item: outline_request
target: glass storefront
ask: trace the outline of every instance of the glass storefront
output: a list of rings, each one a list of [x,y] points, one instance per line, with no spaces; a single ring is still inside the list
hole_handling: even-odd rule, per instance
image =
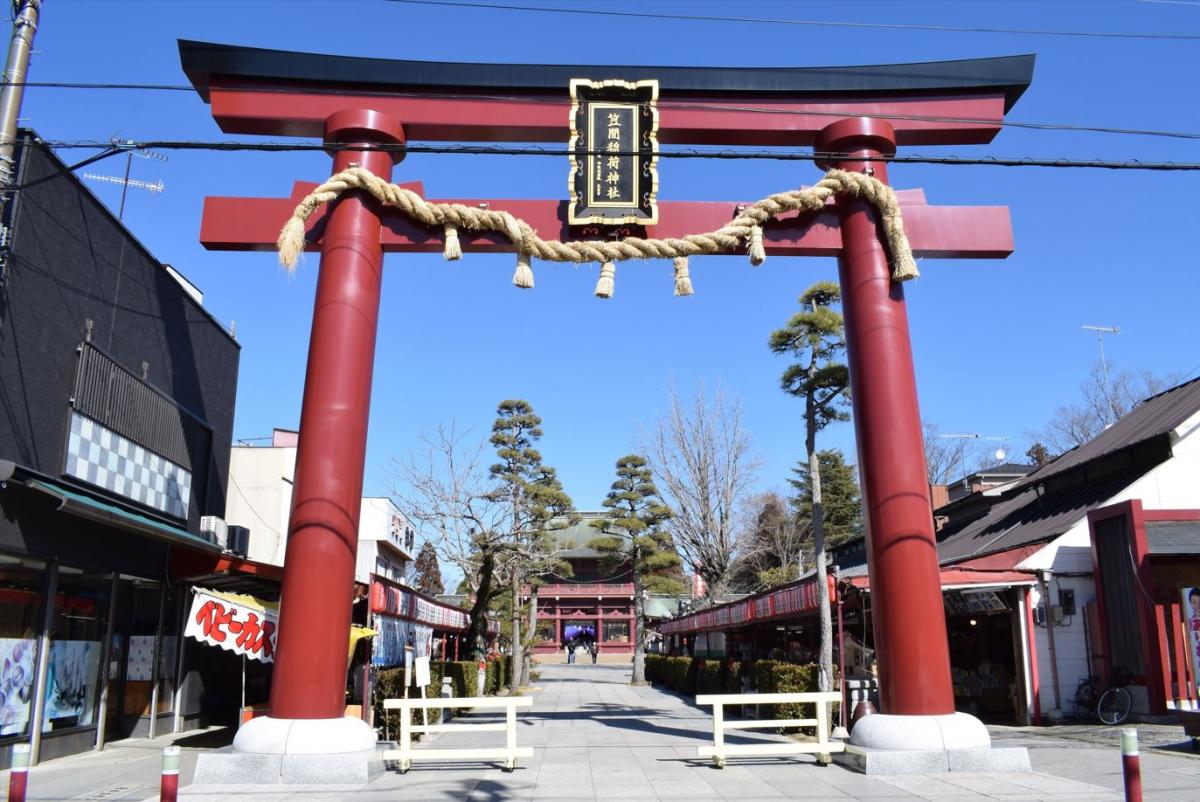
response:
[[[60,566],[49,635],[49,656],[44,693],[45,705],[42,727],[45,732],[95,724],[97,693],[99,685],[102,645],[106,631],[111,575],[87,572],[66,566]]]
[[[40,624],[46,569],[44,563],[0,554],[0,738],[28,735],[33,703],[33,690],[37,661],[37,634]]]
[[[182,587],[164,588],[158,581],[121,576],[116,581],[117,597],[113,600],[114,575],[60,564],[53,569],[40,560],[0,554],[0,739],[30,738],[39,694],[44,707],[38,727],[47,737],[97,726],[102,705],[106,708],[105,739],[144,734],[150,714],[169,715],[174,711],[182,607],[191,595]],[[45,642],[45,682],[38,685],[39,647]],[[55,574],[53,600],[47,617],[45,591]],[[47,620],[50,627],[43,638],[42,627]],[[111,636],[105,655],[105,638]]]

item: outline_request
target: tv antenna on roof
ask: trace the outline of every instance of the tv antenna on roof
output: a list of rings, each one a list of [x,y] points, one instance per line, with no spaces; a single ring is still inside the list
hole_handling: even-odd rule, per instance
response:
[[[154,159],[165,162],[169,160],[169,156],[150,150],[133,148],[133,140],[120,140],[114,137],[111,141],[113,147],[124,151],[128,154],[124,177],[89,173],[84,173],[84,178],[102,183],[118,184],[122,186],[122,191],[118,214],[118,219],[122,220],[128,187],[146,190],[152,194],[161,194],[164,190],[164,184],[162,180],[151,182],[130,178],[132,160],[134,156],[145,159]]]
[[[1081,325],[1082,330],[1096,331],[1102,368],[1103,386],[1107,410],[1105,416],[1105,428],[1112,425],[1116,417],[1116,411],[1111,394],[1105,355],[1103,347],[1103,335],[1108,334],[1120,334],[1119,327],[1110,327],[1086,325]]]
[[[938,437],[945,439],[973,440],[1006,441],[1010,438],[1006,436],[986,436],[979,433],[953,433],[949,434],[939,434]],[[971,489],[968,472],[966,467],[965,456],[966,449],[964,444],[959,450],[960,463],[964,473],[962,480],[963,489],[969,493]],[[996,449],[995,456],[998,461],[1002,461],[1007,454],[1003,447]]]

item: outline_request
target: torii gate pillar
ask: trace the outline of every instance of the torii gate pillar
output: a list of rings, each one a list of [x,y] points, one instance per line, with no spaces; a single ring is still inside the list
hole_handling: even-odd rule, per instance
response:
[[[362,719],[345,717],[346,638],[350,628],[369,410],[383,267],[378,203],[356,192],[337,201],[323,237],[300,425],[300,434],[289,523],[278,635],[268,717],[253,719],[240,729],[234,741],[235,751],[285,755],[371,752],[375,748],[376,734]],[[404,129],[393,117],[370,110],[347,110],[330,115],[325,126],[325,141],[347,144],[404,144]],[[402,152],[338,150],[334,156],[334,173],[356,164],[388,180]]]
[[[981,721],[955,710],[943,603],[903,285],[892,280],[887,251],[881,241],[874,208],[862,199],[839,198],[837,206],[843,241],[838,260],[851,384],[851,395],[866,524],[873,621],[884,713],[861,718],[852,732],[852,743],[861,746],[916,750],[988,746],[991,740]],[[895,132],[887,120],[859,117],[838,121],[819,132],[814,150],[848,156],[819,166],[868,173],[887,184],[887,163],[871,159],[895,154]]]

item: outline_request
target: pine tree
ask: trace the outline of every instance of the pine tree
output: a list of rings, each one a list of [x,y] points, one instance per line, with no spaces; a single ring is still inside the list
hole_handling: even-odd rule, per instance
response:
[[[414,565],[414,583],[417,590],[422,593],[429,596],[437,596],[444,593],[444,587],[437,555],[432,543],[427,541],[422,545]]]
[[[670,511],[660,498],[646,459],[637,455],[626,455],[616,462],[617,477],[603,503],[611,516],[590,523],[605,533],[589,542],[590,547],[600,552],[608,563],[628,566],[633,576],[636,636],[634,640],[633,685],[645,684],[645,655],[646,635],[645,594],[647,590],[662,593],[682,593],[684,585],[676,576],[681,561],[671,543],[670,536],[661,526],[670,518]]]
[[[843,453],[838,449],[828,449],[817,452],[820,476],[825,542],[827,546],[833,546],[862,534],[862,515],[861,498],[855,466],[847,464]],[[797,477],[788,481],[797,492],[791,500],[793,508],[804,526],[813,518],[808,464],[799,463],[793,470]]]
[[[525,580],[538,571],[544,561],[552,557],[554,546],[548,534],[552,521],[565,521],[573,510],[571,499],[564,491],[553,470],[542,464],[542,454],[533,446],[542,437],[541,420],[525,400],[504,400],[498,406],[490,440],[500,461],[490,467],[489,472],[496,484],[496,501],[511,504],[511,535],[506,547],[505,571],[511,588],[511,623],[513,660],[511,689],[515,694],[519,689],[522,677],[527,675],[523,667],[524,647],[521,632],[520,591]]]
[[[821,641],[818,665],[818,687],[827,692],[832,684],[832,626],[826,569],[824,515],[820,467],[816,445],[816,434],[832,422],[848,419],[848,415],[839,407],[847,401],[849,374],[847,366],[837,361],[845,351],[844,323],[841,313],[831,307],[840,301],[840,288],[835,282],[822,281],[812,285],[798,300],[803,310],[793,315],[785,327],[772,333],[768,344],[774,353],[792,355],[798,360],[784,371],[781,382],[783,390],[804,400],[809,493],[816,568]]]

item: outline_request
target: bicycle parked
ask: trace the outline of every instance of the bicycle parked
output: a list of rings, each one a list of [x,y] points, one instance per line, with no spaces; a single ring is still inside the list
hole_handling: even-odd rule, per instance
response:
[[[1114,675],[1114,683],[1106,687],[1098,676],[1089,676],[1080,682],[1074,698],[1076,718],[1087,718],[1080,711],[1087,710],[1106,725],[1118,725],[1125,721],[1132,709],[1132,698],[1123,678]]]

